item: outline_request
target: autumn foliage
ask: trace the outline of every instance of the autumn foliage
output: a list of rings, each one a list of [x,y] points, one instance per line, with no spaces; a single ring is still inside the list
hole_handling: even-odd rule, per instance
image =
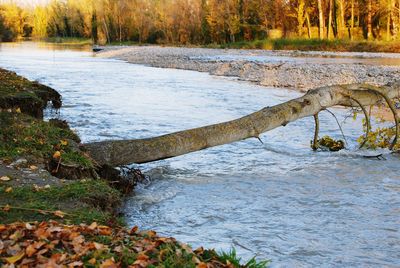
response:
[[[237,267],[229,262],[221,260],[213,250],[205,250],[201,248],[193,251],[189,246],[179,243],[173,238],[160,237],[153,231],[139,231],[136,226],[130,230],[99,225],[95,222],[89,225],[82,224],[78,225],[64,225],[54,221],[49,222],[17,223],[6,225],[0,225],[0,266],[5,267],[109,267],[199,267],[203,268],[210,267]]]

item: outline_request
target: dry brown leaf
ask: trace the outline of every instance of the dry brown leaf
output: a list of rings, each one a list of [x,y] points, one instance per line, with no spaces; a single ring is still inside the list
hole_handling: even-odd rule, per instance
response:
[[[53,154],[53,158],[58,160],[61,156],[61,152],[59,151],[57,151]]]
[[[111,235],[112,232],[110,227],[106,226],[98,226],[100,236],[101,235]]]
[[[95,230],[97,228],[98,224],[95,222],[94,222],[89,226],[87,227],[91,230]]]
[[[61,218],[65,218],[64,217],[66,213],[59,210],[55,211],[54,210],[53,215],[54,215]]]
[[[195,266],[197,267],[195,268],[207,268],[207,264],[203,262],[201,262]]]
[[[113,260],[114,259],[108,259],[106,260],[100,264],[100,268],[116,268],[118,267]]]
[[[1,178],[0,176],[0,180],[3,181],[9,181],[12,179],[10,177],[6,176],[2,176]]]
[[[7,187],[5,190],[6,193],[11,193],[13,190],[13,188],[11,187]]]
[[[72,267],[70,268],[75,267],[82,267],[83,265],[84,264],[80,261],[75,261],[73,262],[68,264],[68,267]]]
[[[25,251],[27,256],[30,257],[34,255],[37,251],[37,250],[34,246],[33,244],[32,244],[28,246]]]
[[[32,230],[33,228],[33,227],[30,223],[26,223],[25,226],[26,229],[28,230]]]
[[[28,167],[32,170],[36,170],[39,168],[37,166],[33,165],[32,165]]]
[[[138,226],[134,226],[130,231],[130,234],[137,234],[138,232]]]

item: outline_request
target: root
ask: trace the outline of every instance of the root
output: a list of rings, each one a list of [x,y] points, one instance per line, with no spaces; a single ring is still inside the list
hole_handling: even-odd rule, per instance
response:
[[[314,115],[315,127],[314,137],[312,145],[312,149],[315,151],[317,150],[319,146],[318,143],[319,128],[320,124],[319,126],[319,120],[318,113]]]

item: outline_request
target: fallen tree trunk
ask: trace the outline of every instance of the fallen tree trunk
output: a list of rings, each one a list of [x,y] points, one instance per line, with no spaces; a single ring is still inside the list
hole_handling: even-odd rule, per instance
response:
[[[157,137],[142,139],[107,141],[85,144],[84,146],[92,158],[101,166],[106,165],[115,166],[156,161],[181,155],[219,145],[230,143],[253,137],[258,138],[260,134],[301,118],[315,115],[326,108],[338,105],[351,107],[357,105],[367,106],[376,104],[385,100],[384,96],[390,99],[400,96],[400,82],[380,87],[364,84],[337,85],[318,88],[309,91],[303,96],[275,106],[268,107],[238,119],[222,123],[177,132]]]

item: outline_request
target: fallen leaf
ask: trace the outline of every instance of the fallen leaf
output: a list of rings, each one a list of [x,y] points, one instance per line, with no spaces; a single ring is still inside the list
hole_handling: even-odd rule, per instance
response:
[[[10,206],[7,204],[4,208],[3,206],[3,211],[8,212],[10,210]]]
[[[87,227],[91,230],[95,230],[97,228],[98,224],[95,222],[94,222]]]
[[[6,176],[2,176],[1,178],[0,176],[0,180],[3,181],[9,181],[12,179],[10,177]]]
[[[118,267],[112,259],[109,259],[105,260],[105,261],[101,263],[100,268],[116,268]]]
[[[98,226],[99,231],[100,235],[111,235],[111,228],[107,226]]]
[[[32,230],[33,228],[33,227],[30,223],[26,223],[25,226],[26,229],[28,230]]]
[[[83,263],[80,261],[75,261],[73,262],[68,264],[68,267],[72,267],[83,266]]]
[[[68,145],[68,141],[66,140],[62,140],[60,141],[61,145],[65,146]]]
[[[5,190],[6,193],[11,193],[13,190],[13,188],[11,187],[7,187]]]
[[[17,254],[11,257],[5,258],[5,259],[9,264],[13,264],[17,262],[22,259],[25,255],[25,253],[26,252],[22,251]]]
[[[17,108],[16,111],[16,113],[21,113],[21,109],[19,108]]]
[[[39,168],[37,166],[33,165],[32,164],[29,168],[32,170],[36,170]]]
[[[65,214],[65,213],[59,210],[55,211],[54,210],[53,215],[54,215],[61,218],[64,218]]]
[[[138,226],[134,226],[130,231],[130,234],[137,234],[138,230]]]
[[[202,262],[198,264],[197,263],[196,268],[207,268],[207,264],[203,262]]]
[[[25,251],[27,256],[30,257],[34,255],[37,251],[33,244],[30,244],[26,249]]]
[[[56,151],[53,155],[54,160],[55,159],[59,159],[61,156],[61,152],[60,151]]]
[[[93,265],[95,265],[97,262],[98,261],[94,258],[93,258],[88,261],[88,262]]]

